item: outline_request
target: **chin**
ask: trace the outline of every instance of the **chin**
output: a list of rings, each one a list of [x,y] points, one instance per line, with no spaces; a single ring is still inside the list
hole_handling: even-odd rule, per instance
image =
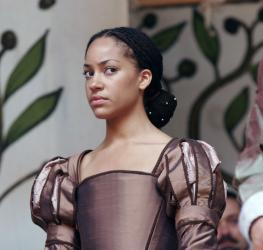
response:
[[[94,113],[95,117],[99,119],[107,119],[107,115]]]
[[[110,112],[93,111],[96,118],[101,119],[103,119],[108,120],[113,119],[114,115],[113,117],[113,114],[109,113]]]
[[[109,120],[113,120],[119,117],[124,117],[122,116],[126,113],[121,109],[117,109],[101,108],[95,108],[94,107],[93,112],[96,118],[101,119]]]

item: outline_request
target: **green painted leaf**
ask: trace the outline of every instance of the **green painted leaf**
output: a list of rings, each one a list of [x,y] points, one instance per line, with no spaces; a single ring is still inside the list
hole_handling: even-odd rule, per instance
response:
[[[4,141],[4,148],[8,147],[12,143],[19,139],[33,128],[42,122],[50,116],[56,107],[62,91],[62,88],[59,89],[51,93],[42,96],[38,98],[26,108],[18,118],[14,122],[11,126]]]
[[[249,72],[251,76],[255,83],[257,83],[257,79],[258,71],[259,63],[255,63],[257,64],[250,65]]]
[[[39,8],[45,10],[46,10],[52,7],[56,2],[56,0],[40,0],[39,3]]]
[[[230,104],[226,110],[224,117],[224,121],[225,127],[227,131],[231,136],[233,132],[233,131],[239,123],[241,120],[246,114],[248,110],[249,102],[249,88],[247,87],[245,87],[234,99]]]
[[[175,25],[168,28],[162,30],[153,36],[152,39],[157,47],[159,48],[161,52],[163,52],[167,50],[175,43],[176,43],[182,31],[185,26],[186,22],[182,22],[180,23]]]
[[[209,31],[205,25],[205,24],[203,16],[198,12],[195,9],[193,12],[193,28],[195,37],[197,42],[200,49],[204,55],[213,65],[217,65],[220,53],[220,43],[218,35],[216,29],[212,26]]]
[[[34,77],[37,72],[38,72],[42,65],[44,60],[46,42],[46,38],[48,33],[47,31],[26,53],[21,59],[16,66],[10,76],[8,80],[6,88],[4,97],[4,101],[5,101],[20,88],[24,86],[25,84],[29,82],[30,79]]]

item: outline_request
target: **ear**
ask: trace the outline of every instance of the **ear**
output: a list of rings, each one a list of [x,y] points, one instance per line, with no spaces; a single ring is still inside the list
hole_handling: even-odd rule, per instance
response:
[[[151,83],[152,77],[152,72],[148,69],[143,69],[140,73],[139,85],[138,85],[140,90],[145,90],[150,83]]]

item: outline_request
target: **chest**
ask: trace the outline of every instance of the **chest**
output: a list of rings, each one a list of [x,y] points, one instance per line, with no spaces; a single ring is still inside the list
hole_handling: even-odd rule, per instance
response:
[[[116,171],[120,170],[131,171],[139,171],[148,173],[152,173],[158,162],[161,156],[163,149],[164,145],[147,145],[149,146],[125,147],[120,148],[113,150],[104,150],[99,152],[91,153],[86,155],[81,162],[80,167],[80,179],[84,179],[91,176],[101,173],[109,171]]]

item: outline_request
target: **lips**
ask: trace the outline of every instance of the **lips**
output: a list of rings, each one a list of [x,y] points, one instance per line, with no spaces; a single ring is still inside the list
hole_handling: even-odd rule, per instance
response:
[[[104,104],[108,99],[101,96],[95,95],[91,97],[90,100],[90,105],[93,106],[100,106]]]

